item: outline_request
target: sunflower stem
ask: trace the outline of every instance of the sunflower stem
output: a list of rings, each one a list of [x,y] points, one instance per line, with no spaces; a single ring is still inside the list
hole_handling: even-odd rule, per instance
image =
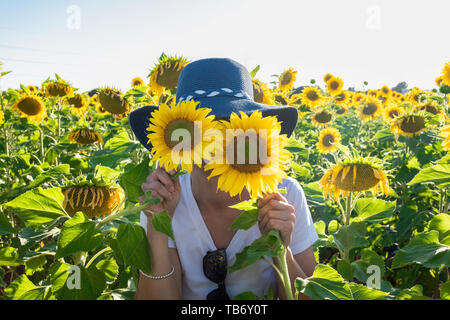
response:
[[[109,247],[107,247],[103,249],[94,255],[89,261],[86,265],[85,267],[86,269],[89,268],[89,267],[100,255],[109,250],[111,250],[111,248]]]
[[[57,116],[58,128],[58,137],[61,137],[61,103],[59,99],[58,101],[58,112]]]
[[[280,267],[280,270],[283,276],[282,282],[283,282],[286,294],[287,301],[288,300],[294,300],[294,299],[291,287],[291,283],[288,271],[286,259],[286,253],[287,251],[285,246],[283,244],[283,248],[282,251],[279,256],[278,254],[278,259]]]
[[[350,222],[350,218],[352,207],[352,192],[350,192],[346,199],[346,205],[345,216],[345,220],[344,222],[346,226],[348,226]]]
[[[44,134],[42,128],[39,128],[40,142],[40,159],[42,163],[44,160]]]

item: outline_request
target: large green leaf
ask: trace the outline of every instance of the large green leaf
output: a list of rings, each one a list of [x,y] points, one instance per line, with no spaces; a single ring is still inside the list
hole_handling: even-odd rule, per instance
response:
[[[416,263],[420,264],[428,268],[436,268],[443,265],[450,266],[450,246],[443,244],[439,242],[439,232],[435,230],[430,230],[432,231],[420,233],[414,238],[404,247],[399,250],[392,261],[392,268],[398,268],[409,264]]]
[[[39,187],[38,188],[28,191],[9,202],[5,204],[5,207],[9,208],[24,222],[26,226],[31,227],[35,229],[44,225],[50,223],[63,216],[69,217],[63,207],[64,196],[62,193],[60,188],[54,187],[56,188],[43,189]]]
[[[13,247],[3,247],[5,248],[0,248],[0,266],[16,266],[24,264],[20,259],[20,256],[18,252],[18,249]]]
[[[9,300],[19,300],[24,295],[28,292],[38,289],[38,287],[34,285],[34,283],[30,281],[26,275],[21,275],[13,281],[8,288],[5,289],[5,292],[4,297]]]
[[[122,174],[120,180],[120,184],[126,193],[126,197],[128,201],[136,202],[138,201],[138,197],[144,194],[141,187],[142,183],[146,181],[146,179],[150,172],[149,164],[150,160],[148,156],[147,155],[143,161],[140,164],[136,166]]]
[[[334,240],[336,244],[340,249],[342,251],[346,250],[349,251],[354,248],[365,247],[370,244],[365,238],[366,227],[364,222],[354,222],[349,225],[341,227],[338,231],[334,236]]]
[[[124,262],[124,264],[134,266],[148,273],[151,273],[151,260],[148,242],[145,231],[141,226],[129,223],[126,223],[119,226],[117,234],[118,245]]]
[[[233,223],[230,228],[231,230],[235,230],[240,229],[247,230],[257,223],[258,221],[258,209],[252,209],[254,210],[249,210],[245,211],[239,215]]]
[[[355,206],[355,210],[358,215],[358,219],[368,222],[380,222],[392,216],[395,211],[396,205],[396,201],[388,202],[380,199],[372,198],[362,198],[357,200]]]
[[[263,258],[266,256],[271,258],[276,256],[281,253],[282,247],[282,242],[278,231],[274,230],[270,230],[269,232],[263,235],[259,238],[253,241],[251,245],[244,248],[242,252],[236,254],[236,260],[233,265],[229,267],[229,271],[233,272],[246,267],[253,264],[258,260]]]
[[[424,169],[419,172],[407,185],[417,184],[415,183],[433,182],[438,186],[442,188],[450,185],[450,164],[438,164]]]
[[[71,219],[65,222],[61,230],[61,233],[58,239],[58,246],[55,257],[57,259],[79,252],[89,251],[94,249],[102,243],[102,233],[96,228],[96,224],[88,219],[82,212],[77,212]]]
[[[8,220],[8,218],[6,214],[2,212],[0,212],[0,235],[5,235],[15,233],[17,233],[17,229],[16,231]]]
[[[57,262],[50,267],[49,271],[51,275],[50,278],[52,285],[51,289],[54,295],[60,300],[93,300],[98,298],[101,294],[106,286],[105,274],[94,266],[91,266],[87,269],[82,266],[72,266],[66,263]],[[79,288],[76,284],[76,281],[72,279],[79,276]]]
[[[437,214],[429,223],[428,228],[431,230],[435,230],[439,232],[439,241],[444,244],[449,245],[450,245],[450,215],[448,214]]]
[[[172,227],[172,221],[170,217],[166,211],[162,211],[161,213],[154,213],[152,216],[151,223],[153,227],[155,230],[164,234],[171,238],[172,240],[176,240],[174,238]]]
[[[350,282],[349,285],[353,300],[377,300],[385,298],[388,294],[388,293],[378,290],[372,289],[368,287],[361,284]]]
[[[27,189],[31,189],[41,185],[42,184],[53,179],[57,179],[62,176],[69,175],[70,173],[70,166],[67,164],[61,164],[61,165],[51,168],[43,173],[39,174],[33,182],[29,184]]]

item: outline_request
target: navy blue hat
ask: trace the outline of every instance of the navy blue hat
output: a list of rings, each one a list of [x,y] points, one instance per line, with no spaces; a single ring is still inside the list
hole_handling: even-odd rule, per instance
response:
[[[298,119],[298,112],[296,108],[287,106],[271,106],[255,102],[253,95],[253,85],[251,77],[247,69],[241,64],[228,58],[210,58],[195,61],[188,64],[182,71],[178,80],[176,102],[191,100],[199,101],[198,108],[202,107],[212,109],[211,114],[215,115],[216,119],[228,120],[232,112],[240,114],[240,111],[250,115],[253,111],[260,111],[263,116],[276,116],[281,123],[282,128],[281,133],[290,136],[294,130]],[[132,129],[137,138],[147,149],[151,149],[147,136],[149,132],[146,130],[151,120],[151,112],[157,109],[157,106],[144,106],[129,113],[129,121]]]

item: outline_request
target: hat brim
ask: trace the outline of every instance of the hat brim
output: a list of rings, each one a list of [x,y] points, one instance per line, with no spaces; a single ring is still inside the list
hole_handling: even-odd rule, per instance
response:
[[[275,106],[267,105],[244,99],[229,97],[211,97],[198,99],[199,103],[198,107],[213,109],[211,113],[215,115],[216,119],[227,120],[233,112],[238,114],[242,111],[246,114],[250,114],[255,111],[260,111],[263,116],[276,116],[281,123],[281,134],[285,134],[289,137],[293,132],[296,126],[298,119],[298,111],[295,107],[285,106]],[[129,113],[129,121],[131,128],[135,135],[142,145],[151,151],[152,145],[148,141],[148,133],[147,129],[151,120],[151,113],[157,109],[157,106],[144,106]]]

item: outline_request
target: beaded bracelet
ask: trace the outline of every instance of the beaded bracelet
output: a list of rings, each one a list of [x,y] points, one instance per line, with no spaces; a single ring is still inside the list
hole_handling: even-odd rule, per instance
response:
[[[170,276],[174,273],[174,269],[173,264],[171,270],[168,274],[159,276],[155,276],[149,275],[144,272],[141,270],[139,270],[141,274],[148,278],[153,279],[164,279]]]

